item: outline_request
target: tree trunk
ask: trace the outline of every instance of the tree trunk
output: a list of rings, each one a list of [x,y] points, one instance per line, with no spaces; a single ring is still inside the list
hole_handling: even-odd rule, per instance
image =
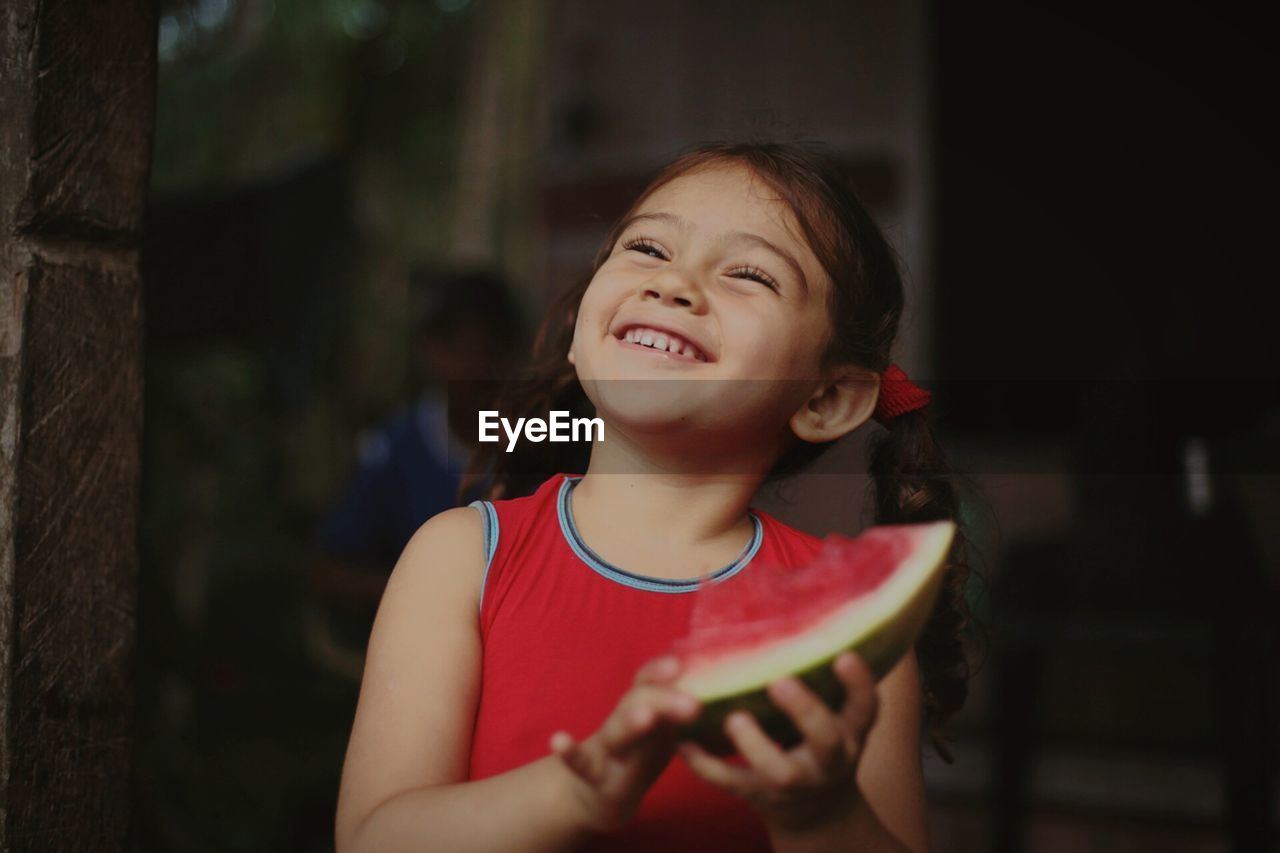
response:
[[[124,849],[129,819],[129,765],[142,395],[142,293],[137,257],[151,150],[155,87],[156,8],[149,2],[75,3],[68,0],[8,0],[0,5],[0,851],[92,851]]]

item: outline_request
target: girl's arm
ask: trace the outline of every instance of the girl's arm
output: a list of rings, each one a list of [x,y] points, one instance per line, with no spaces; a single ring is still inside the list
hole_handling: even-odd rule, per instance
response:
[[[866,803],[887,829],[913,853],[926,853],[929,847],[927,798],[922,763],[921,733],[923,722],[923,699],[916,655],[913,650],[877,684],[880,709],[876,722],[869,732],[857,775],[858,786]]]
[[[481,519],[473,508],[455,508],[433,517],[412,537],[391,575],[372,630],[357,710],[344,765],[337,807],[336,846],[339,853],[445,850],[551,850],[571,845],[585,823],[573,796],[575,776],[554,756],[486,780],[464,784],[479,686],[480,656],[477,615],[484,564]]]
[[[466,781],[481,665],[477,619],[484,564],[481,521],[474,509],[457,508],[435,516],[413,535],[390,578],[371,634],[360,697],[340,785],[335,832],[337,853],[416,851],[547,851],[573,848],[592,834],[616,828],[627,821],[674,751],[676,727],[697,715],[697,702],[669,687],[676,674],[673,662],[659,660],[641,670],[635,682],[597,732],[577,743],[561,732],[554,745],[557,753],[485,780]]]

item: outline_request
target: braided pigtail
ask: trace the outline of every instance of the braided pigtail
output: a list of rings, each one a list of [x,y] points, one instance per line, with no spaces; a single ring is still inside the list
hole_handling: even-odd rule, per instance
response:
[[[970,671],[964,639],[971,618],[965,591],[971,570],[968,562],[969,540],[960,521],[960,495],[955,478],[936,440],[924,408],[900,414],[870,445],[869,466],[874,492],[875,524],[921,523],[951,518],[957,525],[938,601],[916,645],[924,693],[925,725],[938,753],[949,763],[952,759],[942,740],[944,722],[962,707],[967,696]]]

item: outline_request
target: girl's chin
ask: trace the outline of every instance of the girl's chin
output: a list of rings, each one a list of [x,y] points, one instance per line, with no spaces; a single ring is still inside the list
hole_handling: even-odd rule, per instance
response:
[[[677,379],[643,379],[621,378],[590,381],[583,386],[599,412],[608,414],[607,419],[622,423],[655,427],[661,425],[675,427],[700,420],[699,414],[711,412],[724,402],[712,398],[707,384]]]

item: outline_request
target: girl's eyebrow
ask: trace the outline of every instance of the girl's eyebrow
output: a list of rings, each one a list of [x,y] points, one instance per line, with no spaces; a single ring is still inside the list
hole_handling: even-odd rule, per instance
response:
[[[804,273],[798,263],[790,254],[764,238],[753,233],[737,230],[723,233],[718,240],[725,243],[744,242],[758,246],[774,254],[787,265],[800,283],[802,288],[807,292],[808,286]],[[682,231],[687,232],[692,230],[692,226],[688,221],[676,214],[658,211],[633,215],[622,224],[617,233],[621,234],[635,222],[643,220],[653,220],[671,225]]]

